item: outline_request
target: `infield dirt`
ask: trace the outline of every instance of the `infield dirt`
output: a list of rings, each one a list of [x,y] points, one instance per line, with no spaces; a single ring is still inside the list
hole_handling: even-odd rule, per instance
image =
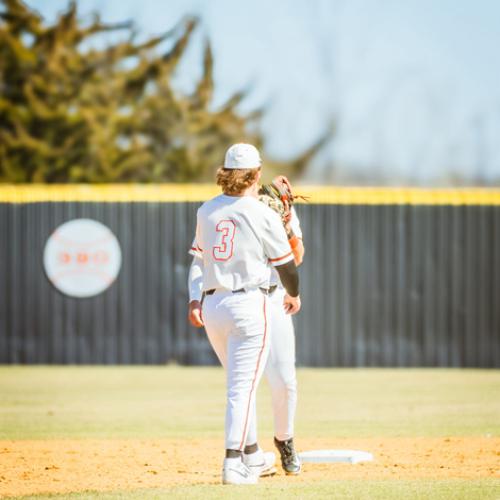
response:
[[[221,444],[220,440],[152,439],[103,440],[99,439],[65,439],[61,440],[0,440],[0,460],[2,464],[0,475],[0,496],[12,496],[42,493],[63,493],[90,490],[101,491],[130,490],[196,483],[215,484],[220,482]],[[269,483],[310,482],[327,479],[467,479],[500,478],[500,437],[392,438],[337,439],[327,442],[323,439],[298,440],[300,450],[329,448],[365,450],[374,453],[374,461],[356,464],[305,464],[301,476],[287,478],[279,467],[277,476],[261,479]],[[267,450],[271,449],[271,442],[261,442]]]

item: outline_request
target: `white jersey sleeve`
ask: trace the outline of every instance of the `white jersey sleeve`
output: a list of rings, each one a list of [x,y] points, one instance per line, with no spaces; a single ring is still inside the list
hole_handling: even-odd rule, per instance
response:
[[[294,207],[292,205],[291,212],[290,226],[293,231],[293,232],[298,238],[303,239],[303,236],[300,224],[300,221],[296,211]]]
[[[201,257],[194,256],[189,270],[188,279],[189,301],[197,300],[201,301],[202,296],[203,284],[203,261]]]
[[[202,251],[200,247],[198,246],[196,237],[195,237],[189,250],[188,253],[194,257],[198,257],[198,258],[202,259]]]
[[[274,266],[282,265],[294,259],[285,230],[280,217],[275,211],[267,207],[266,206],[265,214],[265,218],[263,222],[262,240],[265,252],[268,257],[270,263]]]

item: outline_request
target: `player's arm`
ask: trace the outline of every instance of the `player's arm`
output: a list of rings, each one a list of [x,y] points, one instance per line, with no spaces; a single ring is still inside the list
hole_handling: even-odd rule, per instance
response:
[[[194,256],[189,270],[188,279],[189,298],[188,317],[191,324],[196,327],[201,327],[203,324],[201,309],[201,302],[203,282],[203,262],[201,258]]]
[[[293,257],[297,266],[302,263],[305,251],[302,239],[302,232],[299,219],[296,211],[293,205],[295,198],[301,198],[306,199],[305,197],[294,195],[291,184],[285,176],[279,175],[272,180],[271,184],[261,186],[259,193],[259,200],[278,213],[283,223],[289,242],[290,247],[293,253]]]
[[[281,266],[276,266],[276,269],[280,277],[280,279],[288,294],[289,295],[294,298],[299,296],[299,278],[296,265],[293,260]]]
[[[285,228],[290,246],[292,250],[294,257],[295,263],[298,267],[303,261],[305,250],[302,237],[302,231],[300,226],[300,222],[296,210],[292,205],[290,213],[290,220],[285,224]]]
[[[280,218],[276,213],[267,207],[263,214],[265,218],[265,228],[263,232],[263,238],[264,248],[270,262],[276,269],[279,275],[281,281],[287,293],[284,299],[284,306],[287,313],[294,314],[300,310],[301,305],[299,293],[299,279],[294,259],[293,253],[290,248],[285,230]]]
[[[299,278],[296,265],[293,259],[285,264],[275,267],[279,275],[281,282],[286,289],[288,300],[285,297],[285,308],[288,313],[293,314],[300,309],[299,282]]]
[[[287,231],[288,241],[294,257],[294,261],[297,266],[301,265],[305,251],[303,243],[302,238],[298,237],[293,231],[285,226],[285,228]]]
[[[188,309],[188,320],[193,326],[198,327],[204,326],[202,318],[201,307],[201,303],[203,284],[203,262],[201,250],[197,243],[197,238],[195,238],[189,252],[193,257],[193,259],[189,270],[188,277],[189,304]]]

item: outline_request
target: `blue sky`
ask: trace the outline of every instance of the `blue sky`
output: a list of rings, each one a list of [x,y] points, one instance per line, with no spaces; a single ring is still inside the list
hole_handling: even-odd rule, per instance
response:
[[[470,183],[500,178],[500,66],[497,52],[500,45],[500,2],[493,0],[265,0],[243,1],[239,0],[140,0],[79,0],[82,17],[97,9],[109,21],[133,18],[144,37],[167,30],[186,13],[200,14],[202,22],[177,76],[178,89],[190,90],[199,76],[202,41],[207,35],[214,46],[216,87],[215,106],[236,91],[249,86],[251,90],[243,106],[247,110],[266,105],[267,109],[263,122],[267,153],[278,158],[290,158],[314,141],[332,119],[338,122],[337,134],[314,163],[305,179],[346,182],[354,175],[361,180],[389,184],[446,185],[457,175]],[[27,0],[49,19],[68,4],[65,0]]]

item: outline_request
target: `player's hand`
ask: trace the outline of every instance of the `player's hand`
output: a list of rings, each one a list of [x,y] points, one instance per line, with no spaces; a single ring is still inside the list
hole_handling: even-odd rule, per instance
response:
[[[297,313],[300,309],[301,307],[301,303],[300,296],[295,297],[291,297],[287,293],[284,298],[284,304],[285,312],[292,315]]]
[[[202,313],[201,304],[199,300],[194,300],[189,303],[188,317],[189,321],[192,325],[196,327],[200,327],[204,326],[202,318]]]

